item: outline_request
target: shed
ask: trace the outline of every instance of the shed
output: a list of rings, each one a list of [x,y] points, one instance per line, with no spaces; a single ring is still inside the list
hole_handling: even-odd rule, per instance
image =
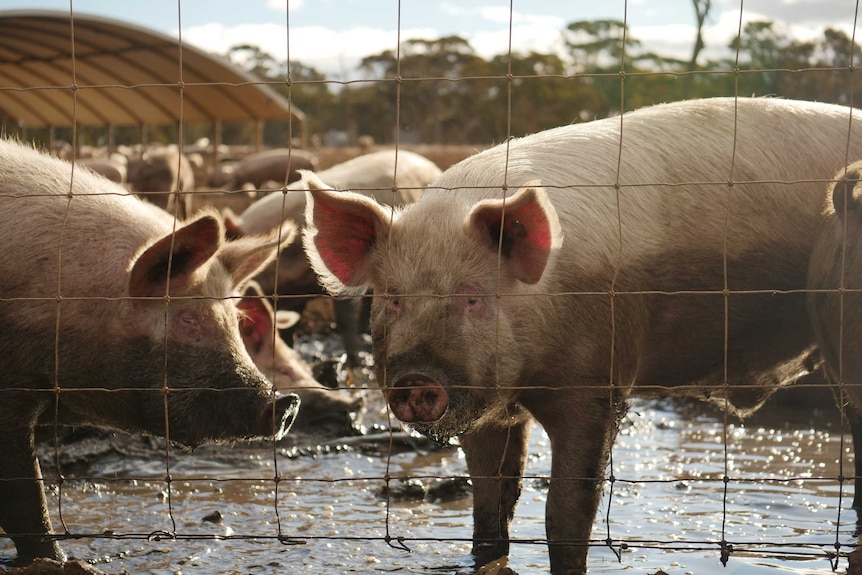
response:
[[[222,122],[254,122],[258,127],[266,120],[291,120],[297,124],[293,132],[302,138],[305,114],[270,86],[233,65],[225,58],[207,53],[176,38],[122,21],[76,12],[37,10],[0,11],[0,115],[22,127],[167,125],[180,123],[211,122],[217,127]]]

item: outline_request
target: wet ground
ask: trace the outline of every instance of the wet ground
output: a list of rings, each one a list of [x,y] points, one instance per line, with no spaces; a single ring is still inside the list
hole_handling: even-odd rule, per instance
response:
[[[378,393],[368,392],[369,408],[352,430],[344,421],[309,423],[281,444],[206,447],[189,454],[165,447],[162,441],[82,430],[66,434],[56,450],[49,437],[39,445],[49,486],[49,505],[56,530],[73,536],[61,544],[70,556],[85,559],[109,574],[307,573],[312,574],[371,573],[452,574],[469,569],[472,520],[464,457],[456,448],[443,448],[396,428],[392,434]],[[634,401],[613,450],[614,485],[606,487],[592,536],[597,543],[590,553],[589,573],[684,574],[822,574],[845,571],[856,538],[851,483],[842,486],[836,477],[853,474],[850,435],[841,433],[837,413],[828,397],[824,401],[774,402],[742,425],[703,404],[674,401]],[[549,442],[540,428],[533,432],[524,490],[512,529],[513,542],[509,565],[521,575],[548,572],[544,533],[544,508],[550,464]],[[9,541],[0,539],[0,565],[9,565],[15,553]],[[332,352],[306,340],[300,350],[317,359]],[[721,539],[732,545],[726,568],[721,568]],[[57,483],[56,462],[66,477],[61,487]]]

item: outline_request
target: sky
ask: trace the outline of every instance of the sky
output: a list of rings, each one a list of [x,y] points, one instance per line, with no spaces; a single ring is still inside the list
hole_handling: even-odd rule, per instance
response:
[[[347,80],[354,78],[361,57],[395,48],[399,39],[420,38],[429,39],[451,35],[464,36],[478,54],[486,58],[508,52],[510,24],[512,50],[549,52],[561,49],[560,33],[570,21],[608,18],[627,21],[632,35],[643,43],[645,50],[685,59],[690,56],[696,32],[693,0],[436,0],[215,0],[0,0],[0,9],[45,9],[92,14],[129,22],[176,37],[181,33],[182,40],[211,53],[225,54],[230,46],[253,43],[282,61],[289,59],[318,69],[332,79]],[[715,0],[704,30],[706,46],[703,58],[729,55],[725,47],[738,30],[742,5],[742,21],[771,19],[785,33],[801,40],[821,37],[825,27],[839,28],[852,35],[855,21],[856,0]]]

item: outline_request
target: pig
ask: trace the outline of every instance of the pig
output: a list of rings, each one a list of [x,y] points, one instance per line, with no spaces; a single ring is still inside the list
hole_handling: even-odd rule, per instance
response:
[[[433,162],[423,156],[409,151],[384,150],[359,156],[318,173],[317,177],[331,187],[361,192],[389,205],[401,205],[415,202],[425,187],[440,175],[441,171]],[[266,233],[286,220],[291,220],[303,226],[305,214],[305,194],[298,192],[306,187],[301,180],[288,185],[295,193],[272,193],[253,203],[238,217],[231,218],[235,235]],[[266,268],[257,279],[269,291],[273,290],[280,295],[318,295],[322,293],[315,275],[309,266],[301,245],[298,241],[281,252],[277,262]],[[361,366],[360,353],[363,347],[361,314],[355,300],[340,299],[335,302],[336,327],[344,342],[348,367],[357,368]],[[307,299],[285,298],[282,303],[300,311]]]
[[[300,319],[295,312],[279,312],[277,316],[257,283],[250,280],[243,289],[241,298],[237,304],[240,312],[239,326],[245,346],[255,364],[272,383],[277,391],[296,393],[301,398],[302,409],[300,418],[306,421],[331,413],[346,413],[358,411],[363,405],[362,397],[350,398],[322,385],[315,380],[310,367],[278,334],[277,329],[285,329]]]
[[[127,180],[132,190],[146,200],[183,219],[191,215],[191,199],[190,194],[195,188],[194,171],[187,157],[179,151],[176,146],[168,146],[146,150],[140,156],[129,161]]]
[[[778,387],[792,382],[816,363],[816,349],[804,295],[808,263],[820,225],[826,179],[862,149],[862,122],[851,122],[850,108],[780,99],[713,98],[658,105],[612,118],[557,128],[507,142],[456,164],[426,189],[419,201],[401,210],[381,206],[363,195],[328,191],[322,183],[309,180],[304,245],[323,285],[334,294],[357,294],[373,288],[371,328],[375,374],[393,416],[440,442],[458,438],[472,479],[474,499],[473,553],[478,566],[509,553],[509,527],[520,492],[531,423],[536,420],[550,436],[552,467],[546,506],[546,529],[552,574],[585,574],[591,531],[618,422],[630,396],[685,395],[712,401],[741,417],[757,409]]]
[[[243,189],[244,185],[249,184],[256,189],[260,189],[266,181],[276,181],[284,185],[299,179],[298,171],[303,169],[312,170],[316,169],[316,158],[307,152],[300,150],[288,148],[277,148],[251,154],[242,159],[234,165],[225,185],[225,189],[236,190]]]
[[[247,352],[255,365],[271,383],[277,392],[293,392],[300,398],[302,406],[301,416],[297,416],[296,426],[335,413],[345,414],[358,411],[364,404],[361,397],[347,398],[333,390],[324,386],[315,380],[311,368],[278,334],[276,330],[289,329],[301,319],[298,313],[285,310],[275,313],[255,280],[249,280],[237,288],[241,297],[237,302],[240,333]],[[160,208],[145,202],[144,207],[168,225],[172,224],[173,216]],[[288,242],[293,243],[296,227],[290,222],[284,222],[281,233],[286,236],[282,246]]]
[[[254,438],[281,439],[297,412],[298,396],[277,394],[249,357],[240,336],[238,310],[231,295],[273,257],[280,244],[275,237],[250,236],[237,241],[225,241],[223,224],[217,212],[204,212],[187,222],[177,222],[105,178],[71,165],[13,141],[0,140],[0,232],[5,241],[0,257],[0,371],[4,376],[0,388],[0,447],[4,464],[0,470],[0,526],[13,540],[21,563],[39,556],[60,560],[65,556],[52,534],[34,442],[35,424],[87,426],[164,436],[171,442],[191,447],[204,443]],[[279,232],[286,242],[293,238],[289,227]]]
[[[433,162],[417,153],[401,150],[385,150],[359,156],[316,173],[320,180],[337,189],[356,191],[366,194],[385,204],[400,205],[416,202],[424,188],[441,174],[441,170]],[[286,219],[291,219],[301,225],[305,214],[305,195],[301,193],[291,194],[271,193],[251,205],[243,213],[237,225],[246,233],[265,233],[278,226]],[[288,185],[288,190],[304,190],[304,185],[300,179]]]
[[[856,161],[837,173],[829,190],[822,228],[812,251],[808,279],[808,309],[817,343],[824,360],[824,370],[829,381],[845,394],[840,403],[850,402],[845,412],[853,437],[853,446],[862,445],[862,417],[859,410],[862,405],[862,292],[862,222],[862,161]],[[855,457],[855,476],[853,508],[862,510],[862,457]]]
[[[108,179],[113,182],[120,184],[125,184],[127,176],[127,168],[126,164],[121,163],[115,160],[107,158],[84,158],[77,161],[78,164]]]
[[[225,189],[231,183],[233,171],[239,160],[231,160],[229,159],[220,161],[212,170],[209,175],[207,182],[210,188],[221,189]]]

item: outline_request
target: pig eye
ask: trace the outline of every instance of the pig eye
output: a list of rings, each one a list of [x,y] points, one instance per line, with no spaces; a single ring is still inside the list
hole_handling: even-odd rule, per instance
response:
[[[387,308],[391,311],[399,311],[401,307],[400,297],[396,296],[389,296],[387,303]]]
[[[469,296],[466,301],[467,301],[468,306],[472,307],[473,306],[477,305],[479,302],[477,297]]]
[[[181,318],[181,321],[186,324],[191,325],[195,325],[196,321],[194,317],[186,316]]]

